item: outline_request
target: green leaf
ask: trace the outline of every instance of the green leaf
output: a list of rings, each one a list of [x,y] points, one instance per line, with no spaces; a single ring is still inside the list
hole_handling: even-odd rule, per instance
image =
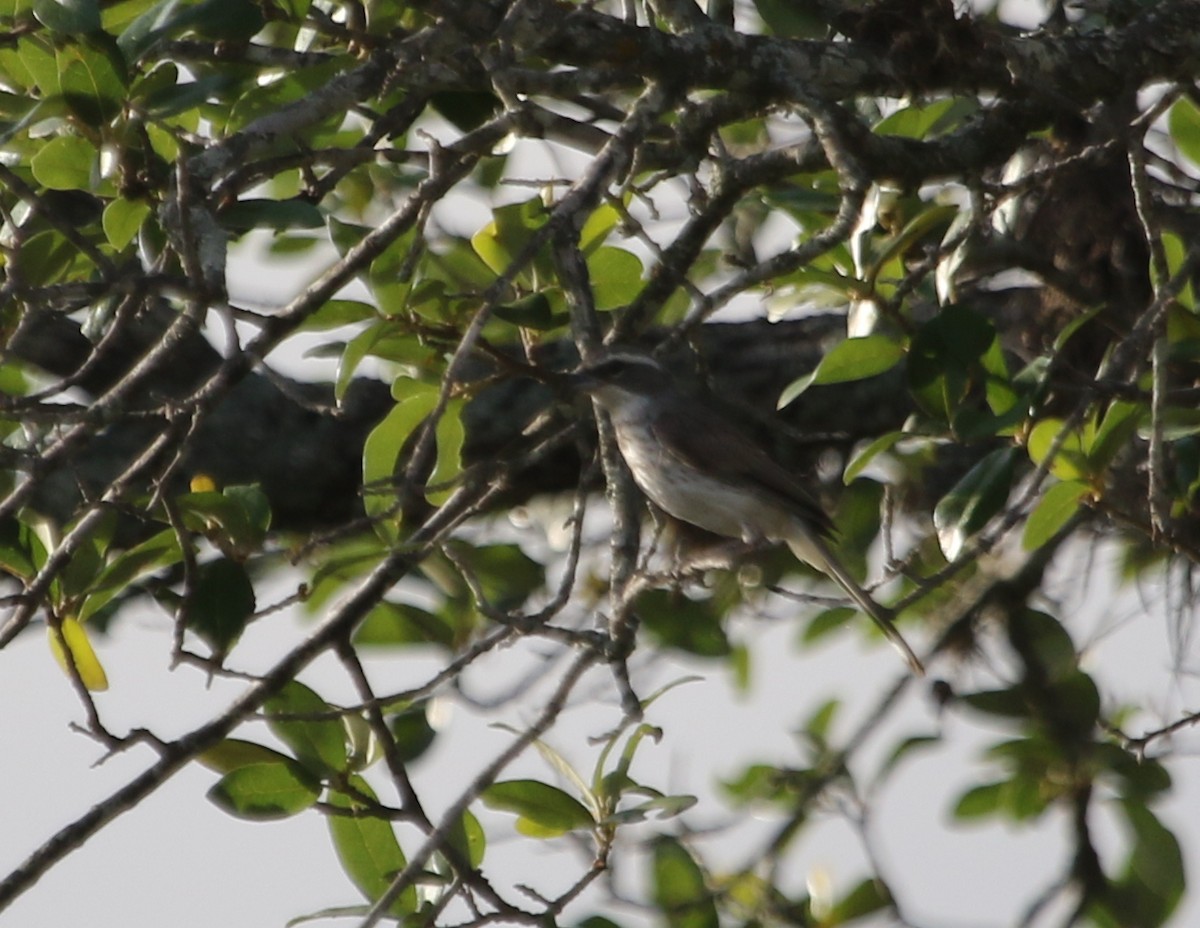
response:
[[[871,462],[878,455],[889,450],[906,437],[913,437],[904,431],[894,431],[885,434],[874,440],[852,458],[843,474],[843,483],[848,486]]]
[[[1144,804],[1127,800],[1119,803],[1133,834],[1133,847],[1126,866],[1126,871],[1117,884],[1125,919],[1123,923],[1149,927],[1164,925],[1177,908],[1186,888],[1186,874],[1183,856],[1178,840]]]
[[[483,790],[480,797],[489,808],[515,813],[518,817],[516,829],[529,837],[546,838],[557,837],[574,830],[593,828],[596,823],[591,814],[578,800],[556,787],[533,780],[523,779],[497,782]]]
[[[1027,609],[1013,612],[1009,615],[1007,629],[1010,641],[1017,652],[1036,662],[1041,676],[1050,681],[1062,680],[1076,673],[1078,662],[1076,648],[1066,629],[1055,617],[1039,610]]]
[[[1081,481],[1068,480],[1055,484],[1047,489],[1027,520],[1022,537],[1022,544],[1025,550],[1036,550],[1055,536],[1070,520],[1080,508],[1080,500],[1090,492],[1089,486]]]
[[[837,606],[817,612],[805,626],[800,640],[806,644],[812,644],[844,629],[849,621],[859,613],[855,607]]]
[[[96,167],[98,155],[96,148],[87,140],[75,135],[59,135],[46,142],[31,159],[30,166],[35,179],[46,188],[62,190],[91,190],[93,173]]]
[[[287,818],[313,806],[319,796],[320,788],[299,765],[289,761],[272,763],[259,763],[238,767],[225,776],[207,792],[209,799],[232,815],[249,820],[263,821]]]
[[[246,41],[263,28],[265,22],[262,11],[254,0],[205,0],[195,8],[204,14],[197,17],[194,24],[199,35],[213,40],[238,41]]]
[[[688,850],[674,838],[662,836],[654,841],[652,863],[652,898],[670,928],[718,928],[719,922],[716,906],[702,871]]]
[[[777,404],[779,410],[791,403],[813,384],[829,384],[866,379],[888,371],[904,357],[904,348],[886,335],[870,335],[865,337],[847,339],[837,345],[824,356],[815,370],[791,383],[783,390]]]
[[[436,736],[436,732],[429,723],[427,713],[428,704],[423,702],[408,708],[388,718],[388,726],[394,739],[396,756],[404,763],[410,763],[420,757],[432,744]]]
[[[566,313],[555,313],[553,305],[544,292],[539,291],[513,303],[498,305],[494,312],[496,317],[510,323],[526,328],[542,331],[548,331],[561,326],[567,321]]]
[[[630,251],[612,246],[600,246],[586,259],[591,280],[596,309],[602,311],[614,309],[632,302],[641,290],[643,270],[642,261]]]
[[[373,608],[355,633],[354,641],[357,645],[370,646],[404,646],[416,644],[434,644],[452,648],[455,638],[455,630],[440,615],[410,604],[382,601]]]
[[[390,822],[375,815],[360,798],[334,790],[329,796],[329,801],[335,808],[344,810],[348,814],[331,814],[327,818],[335,850],[346,874],[369,901],[374,902],[380,899],[407,863]],[[399,917],[415,912],[417,908],[416,888],[410,884],[399,896],[389,909],[391,915]],[[360,776],[352,776],[350,783],[358,794],[374,801],[375,796],[368,784]]]
[[[471,237],[471,244],[478,256],[497,274],[503,274],[521,251],[535,230],[545,223],[546,215],[545,206],[539,196],[529,200],[496,208],[493,212],[493,220]]]
[[[256,229],[279,231],[321,228],[325,227],[325,217],[315,205],[302,199],[276,200],[261,198],[246,198],[237,201],[220,213],[220,221],[224,227],[240,234]]]
[[[224,656],[239,638],[256,608],[256,598],[254,588],[244,566],[225,557],[200,565],[194,591],[187,603],[187,626],[209,645],[215,656]]]
[[[814,39],[821,38],[828,31],[828,22],[817,4],[798,3],[793,0],[754,0],[754,6],[771,34],[781,37],[793,37]]]
[[[33,0],[32,5],[34,16],[50,30],[66,35],[90,33],[101,29],[101,21],[97,0]]]
[[[24,580],[31,580],[45,562],[47,555],[45,546],[32,527],[25,522],[6,519],[0,521],[0,568]]]
[[[489,119],[503,107],[500,101],[493,93],[473,91],[442,91],[431,95],[430,100],[431,106],[457,128],[465,132],[472,131]]]
[[[918,104],[901,108],[877,123],[872,131],[879,135],[890,135],[916,139],[922,139],[950,128],[967,115],[978,110],[978,104],[973,100],[951,97],[922,105]]]
[[[1003,718],[1016,719],[1027,719],[1032,711],[1027,692],[1020,684],[1010,688],[961,694],[959,698],[962,703],[982,713]]]
[[[345,299],[333,299],[327,301],[315,312],[306,317],[303,323],[297,328],[296,332],[311,331],[323,331],[370,320],[376,317],[376,309],[371,305],[361,301]]]
[[[935,317],[920,328],[912,340],[908,356],[907,371],[910,388],[919,405],[932,415],[953,425],[963,404],[974,388],[987,383],[991,377],[982,361],[996,338],[995,329],[985,316],[956,304],[946,307]]]
[[[545,565],[526,553],[516,544],[472,545],[456,540],[449,543],[457,558],[473,575],[488,603],[494,608],[506,611],[520,607],[536,592],[543,588],[545,583]]]
[[[486,849],[486,834],[478,819],[467,809],[460,820],[447,836],[447,840],[464,861],[472,867],[477,868],[482,864]]]
[[[1007,782],[993,782],[972,787],[960,796],[953,810],[954,817],[961,820],[972,820],[1000,814],[1004,808]]]
[[[189,10],[181,0],[159,0],[127,24],[118,37],[117,44],[128,62],[134,64],[161,39],[170,33],[174,28],[183,28],[189,20],[197,15],[194,7]],[[185,6],[184,12],[176,14],[180,6]]]
[[[197,755],[195,760],[209,769],[222,774],[226,774],[240,768],[252,765],[275,764],[293,762],[291,758],[279,752],[260,744],[241,739],[227,738],[211,748]]]
[[[609,202],[605,202],[590,214],[579,233],[579,248],[585,256],[590,256],[606,239],[622,218],[621,212]],[[626,194],[625,203],[627,203],[630,195]]]
[[[258,484],[231,485],[224,488],[221,495],[233,502],[243,517],[244,527],[241,534],[234,538],[239,547],[249,550],[257,550],[265,540],[271,524],[271,512],[268,498]]]
[[[1188,253],[1190,242],[1185,242],[1180,236],[1173,232],[1163,232],[1161,240],[1167,261],[1167,270],[1169,275],[1173,276],[1178,273]],[[1191,277],[1190,275],[1177,297],[1178,301],[1186,308],[1194,313],[1197,306],[1195,294]]]
[[[1047,418],[1037,423],[1030,432],[1027,444],[1028,455],[1035,464],[1040,465],[1048,458],[1052,450],[1058,444],[1054,458],[1049,465],[1050,472],[1064,481],[1072,481],[1090,476],[1093,471],[1088,460],[1087,449],[1090,444],[1090,436],[1080,428],[1072,429],[1060,442],[1059,437],[1066,427],[1066,422],[1057,418]]]
[[[101,35],[86,41],[80,40],[61,47],[56,52],[60,92],[72,112],[89,125],[98,128],[104,126],[119,115],[123,106],[128,79],[124,61],[111,38]]]
[[[646,629],[660,645],[674,648],[704,657],[725,657],[731,655],[731,647],[722,625],[723,612],[712,599],[694,599],[677,590],[653,589],[638,595],[635,608]]]
[[[110,244],[119,251],[123,249],[135,239],[144,221],[151,214],[151,207],[145,201],[116,198],[105,207],[102,223],[105,234]]]
[[[893,906],[894,900],[886,884],[877,878],[868,878],[861,881],[834,905],[828,921],[834,925],[840,925],[872,914],[886,908]]]
[[[1200,165],[1200,107],[1186,96],[1182,96],[1171,106],[1167,122],[1170,136],[1180,151],[1196,165]]]
[[[138,578],[162,569],[182,560],[182,550],[174,529],[165,529],[116,557],[100,571],[90,586],[89,595],[82,605],[79,616],[81,622],[93,615]]]
[[[1127,448],[1129,440],[1135,435],[1140,419],[1149,412],[1145,404],[1116,400],[1110,404],[1091,438],[1087,449],[1089,464],[1093,472],[1099,473],[1107,468],[1118,454]]]
[[[395,504],[398,493],[393,481],[398,460],[408,440],[434,409],[437,403],[438,387],[404,379],[405,396],[371,432],[364,443],[363,460],[364,507],[369,516],[376,517],[387,513]]]
[[[329,705],[311,689],[294,679],[263,704],[270,729],[294,754],[303,767],[322,778],[346,769],[347,757],[346,729]]]
[[[1007,500],[1015,468],[1016,450],[1011,447],[1004,447],[991,452],[973,466],[935,506],[933,520],[940,546],[948,561],[957,558],[968,540],[1002,509]]]

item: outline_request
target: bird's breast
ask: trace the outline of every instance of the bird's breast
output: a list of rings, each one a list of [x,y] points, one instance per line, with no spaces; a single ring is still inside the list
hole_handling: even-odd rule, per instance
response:
[[[754,541],[784,539],[791,533],[793,518],[784,508],[748,486],[702,470],[663,446],[646,420],[640,417],[614,417],[614,426],[619,448],[638,486],[655,505],[675,518],[722,536]]]

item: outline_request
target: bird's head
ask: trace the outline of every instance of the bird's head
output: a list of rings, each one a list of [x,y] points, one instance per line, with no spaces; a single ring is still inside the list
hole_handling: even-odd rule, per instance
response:
[[[658,361],[644,355],[628,353],[614,353],[598,361],[583,366],[568,376],[569,383],[576,389],[594,396],[604,405],[611,406],[633,399],[660,396],[672,389],[672,377]]]

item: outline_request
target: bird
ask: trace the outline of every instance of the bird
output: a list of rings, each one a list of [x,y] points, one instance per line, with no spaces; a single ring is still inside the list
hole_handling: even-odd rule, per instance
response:
[[[591,397],[610,418],[619,450],[637,486],[654,505],[675,519],[717,535],[757,546],[765,542],[784,542],[798,559],[825,573],[873,620],[906,661],[915,676],[924,676],[923,664],[893,623],[891,610],[872,599],[830,549],[835,526],[817,500],[754,440],[700,397],[682,390],[662,363],[647,355],[615,351],[566,375],[571,386]]]

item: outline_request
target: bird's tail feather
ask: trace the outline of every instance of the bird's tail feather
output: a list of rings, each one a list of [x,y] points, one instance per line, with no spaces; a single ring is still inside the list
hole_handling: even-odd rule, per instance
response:
[[[859,608],[866,612],[901,654],[915,676],[924,676],[925,670],[921,661],[893,623],[893,611],[874,600],[857,582],[827,547],[823,540],[804,531],[801,537],[787,539],[787,544],[796,557],[824,572],[840,586]]]

